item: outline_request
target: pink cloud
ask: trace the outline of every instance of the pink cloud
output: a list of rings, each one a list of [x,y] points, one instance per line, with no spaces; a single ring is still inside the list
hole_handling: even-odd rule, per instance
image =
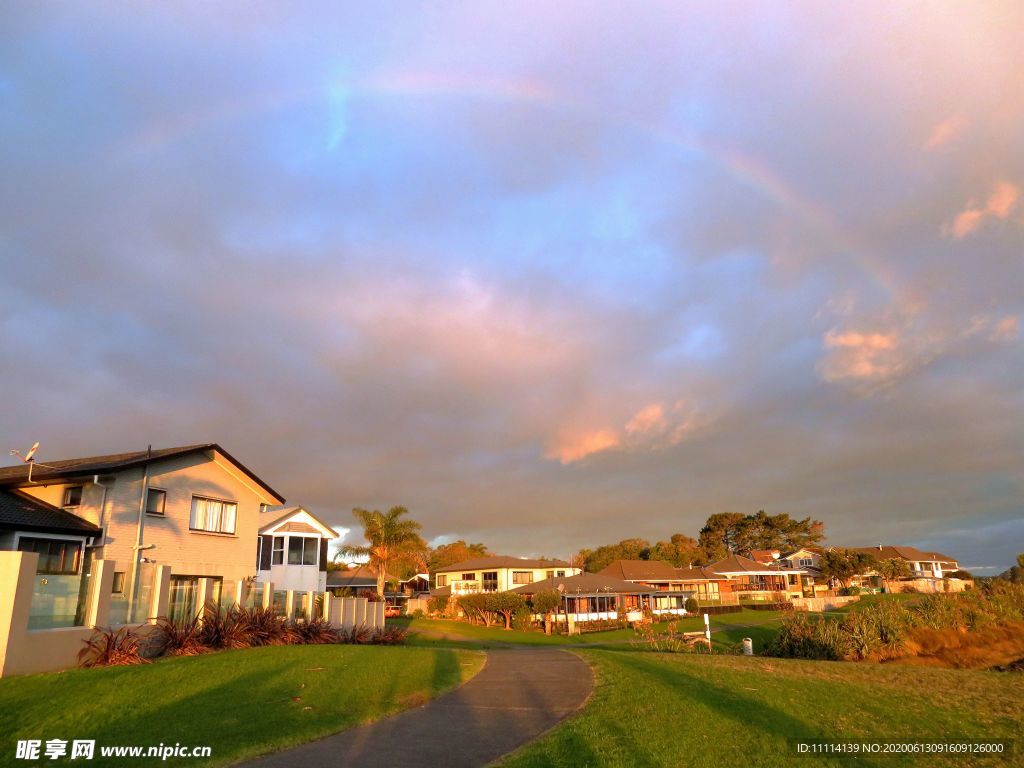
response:
[[[986,219],[990,217],[1001,219],[1006,219],[1015,207],[1020,197],[1020,188],[1008,181],[1001,181],[995,185],[984,206],[977,206],[972,200],[964,210],[957,214],[952,223],[944,227],[945,234],[950,235],[957,239],[963,238],[977,230]]]
[[[634,435],[648,433],[654,430],[663,430],[667,427],[663,406],[657,403],[653,403],[641,409],[626,423],[625,430],[627,434]]]
[[[1018,315],[1008,315],[995,323],[989,338],[993,341],[1004,342],[1013,342],[1019,337],[1020,331],[1020,321]]]
[[[945,146],[959,137],[963,132],[967,125],[966,117],[960,113],[949,117],[934,126],[931,131],[922,148],[926,151],[933,151]]]
[[[560,435],[544,454],[547,459],[556,459],[564,465],[578,461],[591,455],[619,447],[621,443],[619,436],[611,429],[602,429],[578,434]]]
[[[852,380],[856,381],[879,382],[892,378],[902,369],[903,361],[900,351],[900,339],[896,332],[880,333],[842,332],[832,329],[825,334],[824,341],[825,347],[832,352],[819,364],[819,372],[826,381]]]

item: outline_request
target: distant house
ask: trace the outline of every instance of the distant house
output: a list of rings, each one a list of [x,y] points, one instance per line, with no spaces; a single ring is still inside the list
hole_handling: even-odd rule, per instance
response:
[[[908,546],[893,546],[880,544],[874,547],[852,547],[852,551],[864,553],[871,556],[877,561],[882,561],[890,559],[900,559],[907,562],[911,572],[910,579],[941,579],[953,572],[959,570],[959,564],[957,560],[947,555],[932,551],[924,551]]]
[[[707,585],[711,580],[698,579],[689,573],[684,574],[682,570],[664,561],[652,560],[616,560],[597,573],[598,575],[614,577],[633,584],[653,588],[651,606],[653,613],[685,613],[684,603],[687,598],[699,595],[697,584]],[[722,577],[716,577],[716,580],[727,580]]]
[[[21,504],[17,519],[1,538],[2,546],[40,552],[40,571],[57,567],[65,574],[86,569],[92,558],[116,561],[111,616],[113,624],[143,619],[152,570],[157,565],[171,566],[170,615],[184,615],[194,610],[199,578],[207,578],[213,600],[232,597],[237,583],[254,575],[253,553],[256,545],[260,511],[266,506],[284,503],[284,499],[264,481],[216,443],[58,460],[42,460],[0,469],[0,489],[6,492],[7,506]],[[46,579],[43,588],[54,589],[56,580]],[[27,506],[26,496],[39,503]],[[84,525],[76,525],[71,518],[82,520]]]
[[[430,578],[429,573],[417,573],[404,580],[399,580],[399,587],[401,592],[409,596],[416,596],[429,593],[430,589]]]
[[[487,556],[464,561],[440,568],[433,572],[436,587],[431,594],[442,595],[455,595],[482,592],[507,591],[549,578],[562,578],[582,573],[581,569],[561,560],[527,559],[508,556]]]
[[[538,592],[552,590],[559,591],[563,595],[561,613],[557,617],[559,621],[565,621],[568,616],[577,622],[622,619],[637,621],[643,617],[645,609],[654,610],[659,591],[655,588],[624,580],[608,574],[579,573],[571,576],[545,578],[531,583],[515,587],[512,591],[520,593],[528,599]]]
[[[696,566],[698,567],[676,568],[676,576],[679,581],[681,590],[692,592],[694,597],[700,601],[716,601],[721,600],[723,594],[731,594],[731,581],[729,577],[716,573],[706,566]]]
[[[327,572],[326,587],[328,592],[338,595],[345,594],[356,597],[370,597],[377,594],[377,575],[370,567],[363,565]],[[393,577],[386,576],[385,581],[394,581]]]
[[[740,599],[788,601],[792,597],[800,597],[804,596],[803,581],[808,575],[801,569],[782,566],[775,562],[765,563],[735,554],[707,566],[707,570],[729,578],[728,590],[739,595]]]
[[[314,591],[324,592],[327,585],[328,542],[340,536],[337,532],[302,506],[285,507],[278,506],[265,508],[260,514],[257,578],[262,582],[272,582],[276,590]]]

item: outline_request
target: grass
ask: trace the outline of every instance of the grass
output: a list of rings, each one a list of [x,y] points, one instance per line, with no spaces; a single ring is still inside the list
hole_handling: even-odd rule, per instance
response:
[[[835,740],[930,741],[1016,739],[1024,732],[1024,676],[1016,674],[916,668],[899,666],[680,654],[624,653],[609,650],[581,649],[576,651],[593,665],[599,682],[593,697],[581,713],[499,763],[502,768],[632,766],[647,768],[685,766],[808,766],[843,765],[852,762],[826,758],[798,758],[792,740]],[[965,766],[1023,764],[1021,753],[997,761],[964,757],[943,760],[932,756],[916,762],[898,758],[860,757],[856,765],[889,767],[907,764]]]
[[[402,618],[388,621],[401,624],[410,630],[408,645],[423,647],[451,647],[481,649],[515,646],[547,646],[554,645],[564,647],[611,646],[627,646],[637,637],[633,629],[620,629],[586,633],[570,637],[565,635],[547,635],[538,631],[505,630],[501,627],[486,627],[460,621]],[[737,613],[711,615],[712,644],[721,651],[739,644],[744,637],[751,637],[756,651],[760,651],[773,637],[784,614],[780,612],[745,609]],[[677,632],[695,632],[704,630],[703,618],[699,616],[678,620]],[[654,626],[663,631],[667,628],[667,623],[659,623]]]
[[[217,766],[303,743],[414,706],[465,681],[483,667],[484,654],[449,649],[335,645],[259,648],[215,653],[189,658],[166,658],[149,665],[73,671],[0,680],[0,749],[5,757],[13,756],[18,739],[96,739],[96,757],[89,765],[124,765],[127,758],[99,758],[100,745],[211,745],[213,752],[209,760],[178,760],[194,766]]]

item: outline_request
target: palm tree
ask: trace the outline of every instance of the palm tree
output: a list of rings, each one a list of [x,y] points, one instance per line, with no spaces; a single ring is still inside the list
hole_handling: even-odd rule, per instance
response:
[[[378,510],[369,511],[361,508],[353,509],[353,515],[362,525],[365,539],[369,543],[365,546],[343,546],[336,555],[336,560],[345,557],[367,557],[369,567],[376,574],[378,595],[383,598],[388,568],[397,563],[415,563],[418,567],[423,563],[427,545],[419,534],[421,524],[403,517],[409,514],[407,508],[396,506],[383,513]]]

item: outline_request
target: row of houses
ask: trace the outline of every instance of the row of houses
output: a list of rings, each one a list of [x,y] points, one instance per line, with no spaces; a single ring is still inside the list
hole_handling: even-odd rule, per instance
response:
[[[562,560],[534,560],[503,556],[481,557],[447,566],[432,574],[435,586],[431,596],[456,596],[478,592],[515,591],[527,597],[542,591],[555,590],[563,595],[563,613],[580,622],[624,617],[635,621],[643,612],[684,614],[686,600],[692,597],[703,603],[738,603],[746,601],[791,602],[835,593],[836,582],[822,575],[821,564],[824,548],[811,547],[784,554],[778,551],[755,551],[750,558],[734,554],[707,566],[680,568],[663,561],[641,560],[616,560],[596,573],[586,573],[580,568]],[[957,561],[943,554],[912,547],[879,546],[874,548],[856,548],[880,561],[893,558],[907,561],[909,576],[887,587],[897,590],[910,585],[930,591],[946,591],[946,577],[960,569]],[[849,585],[869,589],[883,588],[883,579],[871,569],[848,580]]]

